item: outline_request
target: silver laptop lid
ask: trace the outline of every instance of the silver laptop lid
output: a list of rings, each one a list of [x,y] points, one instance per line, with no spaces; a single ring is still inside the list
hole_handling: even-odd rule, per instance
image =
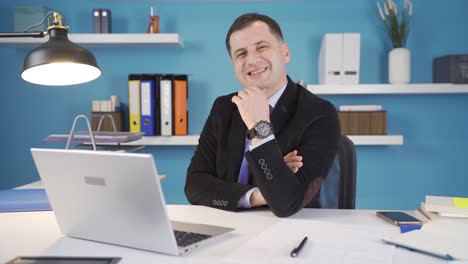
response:
[[[32,155],[62,233],[68,236],[120,245],[174,255],[178,256],[179,252],[167,214],[164,198],[159,181],[155,163],[151,154],[142,154],[98,151],[51,149],[31,149]]]

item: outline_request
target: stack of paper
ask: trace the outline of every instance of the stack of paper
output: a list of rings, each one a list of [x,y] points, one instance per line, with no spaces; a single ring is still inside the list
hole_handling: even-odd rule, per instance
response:
[[[455,197],[433,196],[426,196],[426,200],[424,205],[426,211],[439,213],[454,214],[464,215],[468,216],[468,198]]]
[[[463,219],[468,220],[468,198],[456,197],[434,196],[427,195],[425,202],[421,202],[421,209],[417,209],[417,214],[422,218],[430,220],[436,219],[442,217],[448,217],[459,218]]]

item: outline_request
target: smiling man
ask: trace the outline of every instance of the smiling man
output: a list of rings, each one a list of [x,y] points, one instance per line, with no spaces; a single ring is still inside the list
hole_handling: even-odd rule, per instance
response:
[[[320,207],[318,196],[322,180],[327,176],[337,150],[340,132],[337,114],[332,104],[314,95],[301,86],[296,84],[287,76],[286,65],[291,57],[288,45],[284,42],[281,30],[276,21],[267,16],[254,13],[249,13],[238,17],[231,26],[226,37],[226,44],[236,76],[243,88],[237,93],[219,97],[214,103],[200,137],[199,143],[188,170],[185,188],[186,196],[191,203],[233,211],[260,206],[269,206],[274,214],[280,217],[287,217],[306,207]]]

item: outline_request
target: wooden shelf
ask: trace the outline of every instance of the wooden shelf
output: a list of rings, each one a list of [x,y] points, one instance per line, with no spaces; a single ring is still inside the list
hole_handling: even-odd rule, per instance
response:
[[[139,140],[127,143],[123,143],[120,145],[133,146],[137,146],[141,145],[150,146],[194,146],[198,145],[199,135],[190,135],[186,136],[154,136],[144,137]],[[351,135],[347,136],[352,140],[355,145],[403,145],[403,135]],[[114,144],[105,144],[101,143],[97,145],[116,145]]]
[[[430,83],[428,84],[369,84],[347,85],[342,84],[324,85],[307,85],[307,89],[311,92],[318,95],[362,95],[367,94],[371,95],[384,94],[443,94],[464,93],[468,93],[468,84],[456,84],[434,83]]]
[[[179,34],[175,33],[149,34],[144,33],[140,34],[121,34],[114,33],[110,34],[68,34],[69,38],[72,42],[86,46],[99,47],[108,47],[112,46],[116,47],[127,46],[133,46],[137,45],[142,46],[166,46],[183,47],[183,42]],[[0,45],[5,45],[17,47],[33,47],[48,41],[47,35],[45,38],[0,38]]]

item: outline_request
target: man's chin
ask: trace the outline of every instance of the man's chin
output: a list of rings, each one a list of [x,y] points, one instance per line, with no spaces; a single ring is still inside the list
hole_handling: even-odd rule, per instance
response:
[[[261,80],[248,80],[248,86],[253,86],[259,88],[263,90],[266,86],[266,85],[265,81]]]

